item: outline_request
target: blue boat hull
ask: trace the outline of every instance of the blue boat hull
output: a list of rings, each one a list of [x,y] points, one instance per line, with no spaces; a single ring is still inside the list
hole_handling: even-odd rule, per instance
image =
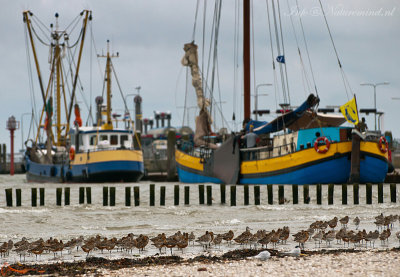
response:
[[[334,159],[324,161],[297,169],[289,170],[285,173],[275,174],[277,175],[246,178],[240,175],[239,184],[245,184],[325,184],[329,183],[338,184],[347,183],[350,177],[350,170],[351,166],[349,157],[345,155]],[[383,183],[388,169],[388,164],[386,160],[370,155],[364,153],[365,158],[360,161],[360,183]],[[178,165],[178,174],[180,182],[187,183],[223,183],[220,179],[202,175],[201,172],[197,172],[190,170]]]
[[[193,172],[191,172],[188,170],[178,166],[177,168],[178,178],[179,176],[179,181],[183,183],[214,183],[218,184],[223,183],[220,179],[208,176],[203,175]]]
[[[144,171],[144,167],[143,162],[135,161],[122,161],[102,162],[90,163],[83,165],[74,165],[68,166],[68,164],[55,164],[57,165],[49,164],[44,164],[36,163],[27,158],[26,160],[27,180],[30,182],[53,182],[57,183],[62,182],[117,182],[121,181],[130,182],[134,182],[138,181],[142,178]]]

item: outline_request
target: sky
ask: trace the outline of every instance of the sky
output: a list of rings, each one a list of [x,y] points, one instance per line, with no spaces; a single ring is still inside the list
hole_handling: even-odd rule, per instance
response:
[[[129,109],[133,108],[133,94],[137,93],[138,86],[143,100],[143,118],[154,117],[154,111],[170,111],[172,115],[172,125],[194,124],[194,109],[189,109],[183,119],[186,89],[191,102],[194,98],[194,92],[186,78],[186,69],[180,63],[183,53],[183,45],[193,40],[197,0],[98,0],[88,1],[16,0],[12,1],[0,0],[0,48],[2,57],[0,64],[1,101],[0,118],[0,143],[7,143],[9,152],[9,133],[6,129],[6,121],[12,114],[20,123],[20,129],[15,132],[15,152],[22,147],[22,137],[26,140],[31,119],[30,115],[33,105],[32,94],[35,93],[36,109],[40,108],[40,98],[37,77],[33,66],[33,93],[29,81],[25,31],[22,15],[23,10],[30,10],[46,27],[55,22],[54,13],[58,12],[60,29],[67,26],[83,9],[92,10],[93,18],[83,54],[80,80],[85,99],[78,100],[84,122],[89,114],[85,103],[94,103],[94,98],[101,94],[103,85],[102,76],[105,64],[104,59],[96,60],[94,47],[98,54],[104,53],[107,39],[111,40],[111,50],[120,54],[113,62],[121,88]],[[378,111],[384,111],[382,130],[391,130],[395,138],[400,138],[400,128],[397,120],[400,116],[400,69],[400,2],[393,0],[370,1],[356,0],[321,0],[336,49],[349,87],[346,91],[336,57],[318,0],[298,0],[299,13],[294,0],[280,1],[282,29],[291,105],[300,105],[313,90],[304,86],[302,68],[297,50],[296,36],[309,79],[312,81],[304,42],[299,23],[301,18],[321,107],[343,105],[356,93],[358,108],[374,108],[374,91],[372,86],[360,86],[360,83],[372,83],[389,82],[390,84],[376,87],[376,104]],[[223,113],[229,128],[235,130],[243,117],[241,97],[242,93],[241,46],[235,52],[235,0],[222,2],[217,52],[218,62],[214,95],[221,103]],[[266,1],[252,0],[254,61],[252,68],[252,93],[254,97],[258,84],[258,108],[274,111],[283,100],[272,69]],[[200,1],[194,38],[199,47],[199,62],[207,65],[214,1]],[[45,84],[48,77],[48,48],[37,42],[39,60]],[[113,111],[119,113],[124,111],[122,98],[114,80]],[[374,115],[366,116],[369,129],[374,129]],[[276,115],[271,114],[258,119],[269,121]],[[235,54],[240,57],[235,67],[234,60]],[[203,18],[206,22],[203,43]],[[233,111],[236,115],[236,122],[232,122]],[[261,84],[274,84],[270,87]]]

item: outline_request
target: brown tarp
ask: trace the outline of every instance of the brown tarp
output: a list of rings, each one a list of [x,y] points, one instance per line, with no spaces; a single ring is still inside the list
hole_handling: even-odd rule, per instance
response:
[[[305,129],[323,127],[337,127],[344,123],[347,120],[341,115],[329,115],[321,113],[316,113],[316,114],[309,111],[306,111],[302,117],[297,120],[292,124],[288,126],[288,128],[294,131],[296,131],[300,129]]]

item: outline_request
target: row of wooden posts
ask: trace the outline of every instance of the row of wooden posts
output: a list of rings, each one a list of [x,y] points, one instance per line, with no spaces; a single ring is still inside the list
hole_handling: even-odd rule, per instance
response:
[[[213,205],[212,189],[212,185],[198,185],[199,197],[199,204],[202,205]],[[103,206],[115,206],[116,187],[103,186]],[[92,204],[91,187],[79,187],[79,204],[85,204],[86,197],[86,204]],[[293,199],[292,204],[299,204],[299,185],[291,185]],[[260,185],[254,185],[254,205],[261,205]],[[278,203],[281,204],[288,202],[284,194],[284,185],[278,185]],[[134,200],[134,206],[140,206],[140,186],[133,186]],[[36,207],[38,203],[38,188],[31,188],[31,203],[32,207]],[[230,185],[230,206],[236,206],[236,185]],[[244,195],[244,205],[250,205],[250,185],[243,185]],[[184,205],[190,205],[190,188],[195,188],[195,186],[184,186]],[[309,185],[303,185],[303,204],[310,204]],[[125,206],[131,206],[132,191],[131,187],[125,187]],[[328,188],[328,204],[332,205],[334,201],[334,191],[335,185],[329,183]],[[353,202],[355,205],[359,204],[359,184],[353,184]],[[366,204],[372,204],[372,184],[366,184]],[[348,202],[347,192],[348,188],[348,184],[341,185],[342,193],[342,204],[347,206]],[[179,205],[180,201],[180,185],[174,185],[174,205]],[[226,185],[220,184],[220,204],[226,204]],[[6,197],[6,205],[10,207],[13,206],[12,189],[5,189]],[[155,185],[150,183],[150,197],[149,206],[155,206]],[[316,197],[318,206],[322,204],[322,185],[316,185]],[[160,186],[160,206],[165,206],[166,190],[166,186]],[[63,188],[56,188],[56,206],[62,206],[62,194]],[[392,203],[396,203],[396,184],[390,184],[390,198]],[[64,205],[70,205],[70,187],[64,187]],[[39,188],[39,206],[45,206],[45,188]],[[273,185],[267,185],[268,197],[268,204],[273,204]],[[383,203],[383,184],[378,184],[378,203]],[[21,206],[21,189],[15,189],[16,199],[16,206]]]

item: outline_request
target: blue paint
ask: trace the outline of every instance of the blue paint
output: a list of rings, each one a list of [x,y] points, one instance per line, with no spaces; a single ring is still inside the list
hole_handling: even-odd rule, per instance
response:
[[[123,171],[133,171],[144,172],[144,166],[142,162],[134,161],[111,161],[107,162],[103,162],[91,163],[79,165],[73,165],[71,171],[74,177],[82,176],[82,171],[86,170],[88,174],[104,173],[116,171],[120,172]]]
[[[63,165],[57,164],[58,165],[45,164],[41,164],[33,162],[28,158],[26,158],[26,167],[29,174],[35,178],[40,179],[44,181],[55,182],[68,181],[66,177],[67,173],[72,173],[72,178],[80,178],[84,177],[84,174],[95,174],[99,173],[126,172],[139,172],[144,173],[144,166],[143,162],[135,161],[115,161],[103,162],[91,163],[79,165],[72,165],[70,169],[67,164]],[[54,175],[55,176],[51,176],[52,168],[53,168]]]
[[[179,181],[183,183],[214,183],[219,184],[223,183],[220,179],[212,177],[205,176],[198,174],[189,172],[178,167],[177,169],[179,178]]]
[[[321,163],[296,170],[292,172],[268,177],[254,178],[241,178],[240,181],[241,184],[308,184],[331,183],[345,183],[348,181],[350,174],[350,162],[346,157],[342,157],[334,160],[329,160]]]
[[[370,156],[366,156],[365,159],[360,161],[360,183],[383,183],[385,179],[388,169],[388,163],[380,159],[375,158]]]
[[[299,130],[298,133],[298,137],[297,141],[296,150],[297,151],[301,150],[299,145],[304,145],[305,149],[308,143],[310,143],[312,147],[316,139],[317,139],[316,135],[317,131],[320,135],[320,136],[324,136],[328,138],[330,141],[334,141],[339,142],[340,140],[340,129],[346,129],[342,127],[326,127],[322,128],[318,128]]]

